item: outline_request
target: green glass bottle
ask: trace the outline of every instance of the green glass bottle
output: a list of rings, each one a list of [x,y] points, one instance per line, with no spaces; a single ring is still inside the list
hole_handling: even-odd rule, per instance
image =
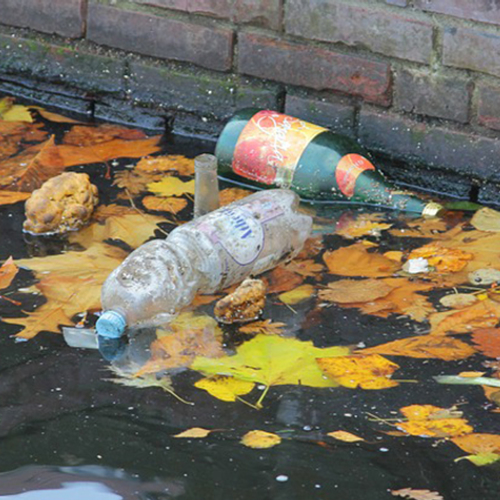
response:
[[[422,200],[414,194],[392,186],[371,163],[369,154],[352,139],[332,132],[324,128],[275,111],[248,108],[237,112],[226,125],[218,140],[215,153],[221,176],[261,188],[284,187],[296,191],[303,199],[332,201],[349,199],[354,202],[369,203],[400,210],[428,215],[437,215],[443,208],[439,204]]]

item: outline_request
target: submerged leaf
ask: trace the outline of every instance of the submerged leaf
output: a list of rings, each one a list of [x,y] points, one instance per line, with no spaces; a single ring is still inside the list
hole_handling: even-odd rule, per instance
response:
[[[164,174],[169,173],[185,176],[189,176],[194,175],[194,159],[185,157],[181,155],[168,155],[166,156],[147,157],[140,160],[137,164],[134,170],[138,172],[146,172],[155,174],[160,173]]]
[[[335,282],[329,283],[326,289],[320,291],[318,295],[320,299],[341,304],[346,303],[354,303],[370,302],[382,297],[386,296],[395,288],[382,280],[372,279],[358,280],[344,279]]]
[[[146,209],[154,211],[161,211],[176,214],[182,210],[186,207],[188,203],[185,198],[169,197],[164,198],[162,197],[151,196],[147,196],[142,199],[142,203]]]
[[[252,391],[255,385],[254,383],[236,379],[232,377],[220,376],[216,376],[208,378],[204,378],[198,381],[194,384],[196,388],[203,389],[213,396],[223,401],[232,402],[236,401],[239,396],[245,395]]]
[[[164,177],[161,181],[157,182],[149,183],[147,186],[150,191],[160,196],[166,197],[175,196],[181,196],[185,194],[190,194],[194,195],[194,180],[189,181],[185,182],[176,177]]]
[[[283,331],[283,329],[287,324],[280,322],[274,322],[269,319],[265,320],[251,322],[239,328],[240,333],[251,334],[280,335]]]
[[[275,434],[264,431],[258,430],[254,430],[246,433],[241,439],[241,443],[248,447],[258,449],[263,449],[270,448],[277,445],[281,443],[281,437]]]
[[[313,286],[309,284],[305,284],[298,287],[290,291],[278,295],[278,298],[284,303],[290,305],[294,305],[305,300],[309,298],[313,295],[315,290]]]

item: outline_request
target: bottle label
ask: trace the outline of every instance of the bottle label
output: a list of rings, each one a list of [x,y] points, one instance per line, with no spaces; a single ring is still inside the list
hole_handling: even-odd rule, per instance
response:
[[[262,197],[244,205],[218,210],[212,217],[208,217],[196,227],[210,238],[212,243],[221,245],[234,262],[240,266],[246,266],[256,261],[263,249],[265,240],[264,224],[277,217],[281,216],[283,212],[280,206],[270,198]]]
[[[268,110],[264,110],[257,113],[251,118],[242,131],[235,146],[232,168],[234,172],[249,179],[269,185],[273,184],[282,187],[289,187],[292,181],[295,169],[302,154],[312,139],[327,129],[309,123],[287,115]]]
[[[337,184],[340,190],[346,197],[351,198],[354,194],[356,181],[360,174],[367,170],[375,170],[375,168],[367,159],[360,155],[356,154],[348,154],[341,158],[336,168],[335,173]]]

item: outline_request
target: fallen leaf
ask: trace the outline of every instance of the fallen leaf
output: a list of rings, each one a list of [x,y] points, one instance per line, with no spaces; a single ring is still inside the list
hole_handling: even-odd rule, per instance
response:
[[[302,385],[316,387],[334,387],[338,385],[332,380],[325,378],[315,359],[319,357],[330,357],[348,355],[349,349],[344,347],[316,348],[310,341],[304,342],[290,338],[283,338],[278,336],[258,335],[239,347],[235,355],[214,359],[203,357],[197,357],[191,366],[193,370],[199,371],[206,375],[219,375],[232,376],[240,380],[263,384],[269,387],[279,385]],[[267,392],[266,388],[256,406],[258,407]]]
[[[431,332],[432,335],[444,335],[448,333],[466,333],[479,328],[486,328],[495,327],[498,323],[500,319],[500,303],[487,299],[475,303],[472,305],[462,309],[436,313],[430,316]]]
[[[330,358],[317,358],[316,361],[326,375],[340,385],[353,389],[359,387],[363,389],[382,389],[398,386],[397,382],[390,379],[395,370],[399,368],[398,365],[377,354],[354,354],[356,355]]]
[[[287,324],[280,322],[273,322],[269,319],[265,320],[257,321],[252,322],[240,327],[239,330],[241,333],[250,334],[279,335],[283,333],[283,329]]]
[[[288,291],[300,285],[304,281],[304,277],[287,269],[282,266],[278,266],[271,271],[265,274],[263,278],[267,285],[267,290],[269,294],[274,293],[278,293]]]
[[[207,315],[198,315],[188,312],[180,315],[168,325],[168,329],[159,329],[156,334],[157,338],[151,343],[151,358],[135,373],[135,377],[162,371],[188,367],[197,356],[203,355],[207,357],[219,357],[224,355],[222,344],[222,332],[214,319]]]
[[[359,276],[375,278],[376,277],[384,277],[392,275],[399,267],[395,262],[375,252],[368,252],[367,248],[361,243],[357,243],[346,247],[343,247],[333,251],[328,251],[323,254],[323,259],[327,266],[330,273],[343,276]]]
[[[29,111],[28,107],[22,105],[18,105],[14,104],[15,100],[11,97],[5,97],[0,100],[0,120],[15,122],[32,122],[33,119]]]
[[[478,301],[476,295],[472,294],[457,293],[454,293],[443,296],[439,301],[443,306],[455,309],[462,309],[471,305]]]
[[[307,239],[302,249],[297,256],[295,260],[298,261],[310,259],[319,255],[323,249],[323,235],[316,235]]]
[[[395,496],[399,496],[409,498],[413,500],[445,500],[438,492],[431,491],[426,489],[421,489],[405,488],[398,490],[390,490],[391,494]]]
[[[314,293],[315,290],[313,286],[309,284],[305,284],[298,287],[290,291],[282,293],[277,297],[284,303],[290,305],[294,305],[305,300],[310,298]]]
[[[205,390],[213,396],[223,401],[232,402],[236,401],[240,396],[245,395],[252,391],[255,385],[254,383],[236,379],[232,377],[220,376],[214,376],[216,377],[204,378],[198,381],[194,384],[197,388]]]
[[[356,302],[356,303],[373,301],[379,298],[387,296],[395,288],[382,280],[372,279],[359,280],[345,279],[328,284],[324,290],[320,290],[318,295],[321,300],[343,304]]]
[[[446,361],[450,361],[464,359],[476,353],[475,349],[460,340],[449,337],[440,336],[426,335],[406,338],[397,340],[369,348],[363,349],[356,352],[369,354],[373,353],[397,356],[403,356],[415,358],[429,358],[442,359]]]
[[[411,229],[393,229],[389,231],[391,235],[400,237],[419,238],[430,238],[435,239],[440,238],[440,234],[447,232],[447,222],[442,218],[435,217],[431,218],[420,218],[413,221],[407,221],[406,224]]]
[[[185,194],[189,194],[194,195],[194,180],[189,181],[185,182],[176,177],[164,177],[161,181],[157,182],[150,183],[146,186],[150,191],[160,196],[166,197],[175,196],[181,196]]]
[[[18,271],[18,268],[14,262],[12,256],[6,260],[0,268],[0,290],[4,289],[10,286],[12,282]]]
[[[380,236],[382,231],[390,228],[393,225],[381,222],[379,222],[385,218],[385,214],[380,214],[375,213],[371,214],[361,214],[357,217],[343,220],[338,222],[336,228],[335,233],[347,239],[354,239],[365,235]]]
[[[340,431],[334,431],[327,433],[327,435],[341,441],[348,442],[353,442],[366,441],[358,436],[356,436],[356,435],[346,431],[338,430]]]
[[[0,120],[0,161],[15,155],[18,151],[28,143],[36,143],[46,140],[47,134],[46,130],[42,130],[43,124],[39,123],[15,122],[8,122]]]
[[[466,435],[452,438],[453,443],[466,452],[471,454],[490,453],[496,453],[500,454],[500,435],[484,433],[473,433]]]
[[[490,208],[484,207],[477,211],[474,215],[471,220],[471,224],[477,229],[483,231],[500,232],[500,212]]]
[[[138,162],[135,168],[136,171],[139,171],[151,173],[175,173],[182,176],[190,176],[194,175],[194,159],[185,157],[181,155],[170,155],[166,156],[146,157]]]
[[[77,124],[82,123],[78,121],[59,114],[57,113],[51,112],[39,106],[30,106],[28,108],[36,111],[45,119],[52,122],[57,123],[66,123]]]
[[[472,334],[472,340],[476,345],[478,350],[483,354],[488,357],[495,358],[500,358],[500,328],[489,328],[485,329],[479,329],[475,330]]]
[[[81,147],[89,147],[119,139],[130,141],[145,139],[146,135],[142,130],[127,128],[112,124],[101,124],[96,126],[88,125],[78,125],[74,126],[64,135],[63,144]]]
[[[208,435],[213,431],[198,427],[194,427],[172,436],[175,438],[204,438],[208,436]]]
[[[114,217],[128,215],[137,214],[138,210],[130,206],[127,206],[115,204],[110,204],[108,205],[99,205],[95,210],[92,215],[92,219],[91,220],[103,223],[110,217]]]
[[[273,447],[281,443],[281,437],[275,434],[264,431],[258,430],[254,430],[248,432],[242,437],[241,442],[245,446],[256,449],[264,449]]]
[[[412,259],[423,258],[427,260],[429,265],[433,267],[439,273],[453,273],[462,270],[467,264],[474,257],[472,253],[456,248],[448,248],[436,242],[432,242],[411,252],[408,259]]]
[[[0,190],[0,205],[4,205],[18,203],[16,202],[24,201],[30,197],[30,193],[19,192],[9,191],[4,191]]]
[[[233,187],[229,188],[226,188],[220,191],[219,196],[220,206],[224,206],[244,198],[254,193],[255,192],[245,189]]]
[[[474,465],[478,466],[482,466],[489,465],[496,462],[500,460],[500,454],[494,453],[478,453],[480,454],[471,455],[460,457],[454,460],[456,462],[466,459],[473,463]]]
[[[496,269],[491,268],[487,269],[478,269],[468,274],[468,278],[470,283],[474,285],[489,285],[500,282],[500,271]]]
[[[294,259],[283,267],[289,271],[290,271],[305,277],[309,277],[320,278],[324,270],[324,265],[317,263],[312,259],[302,260]]]
[[[400,263],[402,262],[403,258],[404,255],[402,251],[388,251],[383,254],[383,256],[395,262]]]
[[[400,411],[408,420],[405,422],[400,422],[396,424],[397,428],[406,432],[411,435],[423,437],[436,437],[441,438],[450,437],[454,437],[472,433],[473,429],[464,418],[432,418],[435,413],[447,410],[431,405],[410,405],[400,409]]]
[[[123,170],[114,173],[113,185],[123,189],[127,190],[130,195],[135,196],[147,191],[147,185],[152,182],[157,180],[160,178],[157,174],[153,174],[146,172],[138,171],[134,170]]]
[[[130,373],[112,365],[108,368],[115,374],[115,377],[106,379],[106,380],[117,384],[141,389],[154,387],[158,387],[171,394],[178,397],[173,391],[170,377],[166,376],[159,378],[154,375],[147,375],[140,377],[135,377]]]
[[[458,376],[463,377],[469,378],[482,377],[487,372],[469,371],[459,372]]]
[[[158,211],[167,212],[174,214],[176,214],[182,210],[186,207],[188,203],[185,198],[169,197],[164,198],[162,197],[151,196],[147,196],[142,199],[142,203],[146,209],[154,211]]]

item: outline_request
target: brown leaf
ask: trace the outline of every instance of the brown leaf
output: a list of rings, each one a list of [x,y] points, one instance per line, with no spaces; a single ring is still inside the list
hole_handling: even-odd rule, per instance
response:
[[[287,324],[280,322],[273,322],[269,319],[265,320],[255,321],[240,327],[239,330],[241,333],[252,334],[280,335],[283,331],[283,327]]]
[[[326,289],[319,291],[319,299],[342,304],[356,302],[356,303],[373,301],[379,298],[386,296],[395,288],[382,280],[372,279],[358,280],[344,279],[335,282],[329,283]]]
[[[108,205],[99,205],[94,212],[92,216],[92,220],[103,223],[110,217],[117,217],[129,215],[136,215],[138,212],[138,210],[130,206],[121,205],[115,204],[110,204]]]
[[[393,225],[381,222],[385,218],[385,214],[374,213],[372,214],[361,214],[355,217],[349,218],[345,217],[337,223],[335,233],[347,239],[354,239],[365,235],[380,236],[382,231],[390,228]]]
[[[323,238],[320,234],[319,236],[314,236],[307,239],[304,246],[300,252],[297,256],[295,260],[303,260],[312,258],[318,255],[322,251],[324,246],[323,243]]]
[[[31,110],[35,110],[45,119],[55,123],[68,123],[77,124],[81,122],[56,113],[51,112],[39,106],[30,106],[29,109]]]
[[[186,208],[188,202],[185,198],[171,197],[167,197],[147,196],[142,199],[142,203],[146,209],[154,211],[161,211],[176,214],[185,208]]]
[[[18,271],[18,268],[14,262],[13,258],[9,257],[0,268],[0,290],[4,289],[10,286],[11,283]]]
[[[147,184],[159,180],[159,175],[146,172],[139,171],[133,170],[124,170],[115,172],[114,176],[113,185],[114,185],[127,190],[131,196],[140,195],[143,192],[147,191]]]
[[[413,221],[408,221],[407,226],[411,229],[394,229],[389,231],[391,235],[400,237],[423,238],[430,238],[435,239],[439,238],[442,233],[446,232],[447,228],[446,220],[437,217],[429,218],[422,217]]]
[[[66,133],[63,139],[63,144],[81,147],[92,146],[112,141],[115,139],[121,139],[129,141],[145,139],[146,135],[142,130],[125,128],[117,125],[109,124],[102,124],[97,126],[87,125],[79,125],[72,127],[70,131]]]
[[[397,356],[403,356],[415,358],[433,358],[442,359],[446,361],[452,361],[466,358],[472,355],[476,352],[471,346],[457,339],[440,336],[426,335],[396,340],[391,342],[368,348],[356,351],[360,353],[374,353]]]
[[[429,319],[431,324],[431,334],[436,335],[444,335],[451,332],[456,333],[466,333],[474,330],[478,328],[488,328],[495,327],[498,323],[500,319],[500,304],[489,299],[484,299],[470,306],[456,311],[454,310],[432,314]]]
[[[5,205],[17,203],[17,202],[24,201],[30,197],[30,193],[17,192],[11,191],[0,191],[0,205]]]
[[[375,252],[368,252],[366,246],[360,243],[355,244],[332,251],[328,251],[324,253],[323,258],[328,268],[330,273],[343,276],[384,277],[392,275],[399,268],[398,264]]]
[[[160,173],[164,174],[169,173],[185,176],[190,176],[194,175],[194,159],[185,157],[181,155],[169,155],[165,156],[147,157],[140,160],[134,169],[138,172],[142,172],[152,174],[156,174]]]
[[[281,266],[278,266],[270,272],[265,274],[263,279],[267,284],[267,289],[268,293],[280,293],[295,288],[303,282],[304,277]]]
[[[477,347],[479,351],[483,353],[485,356],[493,358],[500,358],[500,328],[489,328],[485,329],[479,329],[474,331],[472,335],[472,340]]]
[[[32,143],[44,141],[47,135],[46,131],[42,130],[43,124],[39,123],[15,122],[0,121],[0,161],[10,157],[17,153],[26,143]]]
[[[305,277],[314,277],[320,279],[322,274],[324,271],[324,265],[317,263],[312,259],[302,260],[295,259],[283,267],[288,270]]]

